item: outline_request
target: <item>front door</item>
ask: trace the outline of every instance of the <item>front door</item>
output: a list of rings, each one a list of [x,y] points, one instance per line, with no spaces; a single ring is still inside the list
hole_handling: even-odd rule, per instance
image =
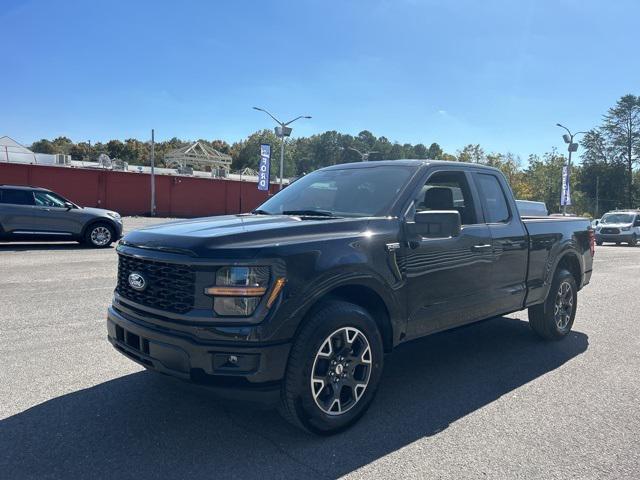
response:
[[[77,216],[73,210],[66,207],[64,199],[50,192],[42,191],[34,191],[34,202],[35,200],[34,214],[37,218],[38,230],[47,232],[49,234],[54,234],[62,236],[71,235],[77,228]]]
[[[486,299],[490,291],[491,274],[493,257],[489,227],[483,221],[478,197],[469,174],[460,169],[451,168],[433,171],[422,188],[417,192],[407,215],[407,221],[411,221],[416,211],[431,210],[457,210],[460,214],[462,226],[460,234],[449,238],[422,238],[407,243],[398,253],[399,264],[406,281],[406,294],[409,319],[407,329],[408,337],[412,338],[486,317],[491,311]]]

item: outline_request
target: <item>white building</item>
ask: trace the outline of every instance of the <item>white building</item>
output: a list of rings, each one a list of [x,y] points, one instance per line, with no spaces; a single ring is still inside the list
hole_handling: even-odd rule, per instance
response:
[[[50,165],[69,165],[71,156],[59,154],[47,154],[35,153],[17,142],[8,136],[0,137],[0,162],[5,162]]]

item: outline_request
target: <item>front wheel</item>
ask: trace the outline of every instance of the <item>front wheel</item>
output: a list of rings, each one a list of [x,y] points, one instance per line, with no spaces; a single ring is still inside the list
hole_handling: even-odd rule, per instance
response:
[[[304,325],[293,344],[281,393],[280,413],[292,424],[310,432],[322,435],[328,435],[340,432],[357,422],[371,404],[377,390],[383,366],[383,344],[381,335],[374,319],[362,307],[343,301],[328,301],[316,310]]]
[[[115,235],[114,230],[111,226],[105,223],[98,223],[93,225],[92,225],[87,229],[84,240],[87,245],[96,248],[107,248],[114,240]]]
[[[602,246],[603,244],[603,242],[601,241],[596,241],[596,245],[598,246]]]
[[[575,317],[577,305],[577,286],[573,275],[567,270],[559,268],[556,272],[546,299],[544,303],[529,308],[528,312],[530,327],[541,337],[548,340],[557,340],[562,338],[568,334],[572,327]]]
[[[634,247],[637,245],[637,237],[634,233],[628,243],[629,246]]]

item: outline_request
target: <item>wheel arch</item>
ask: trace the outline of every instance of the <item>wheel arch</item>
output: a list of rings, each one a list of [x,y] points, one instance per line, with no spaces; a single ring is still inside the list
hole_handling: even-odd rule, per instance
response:
[[[332,300],[340,300],[357,305],[364,309],[372,316],[379,328],[381,333],[385,352],[391,351],[395,343],[394,338],[394,328],[392,318],[392,308],[380,293],[370,285],[363,283],[350,282],[335,286],[314,297],[313,301],[308,304],[304,314],[296,329],[296,336],[311,316],[324,302]]]
[[[89,220],[84,226],[80,235],[81,238],[85,238],[86,235],[89,229],[98,224],[104,223],[111,227],[114,233],[117,234],[118,228],[114,222],[106,218],[99,217]]]
[[[582,267],[578,256],[575,252],[571,251],[567,251],[560,257],[557,263],[555,271],[561,269],[565,269],[569,271],[573,276],[576,283],[577,288],[580,289],[582,285],[583,276],[582,271]]]

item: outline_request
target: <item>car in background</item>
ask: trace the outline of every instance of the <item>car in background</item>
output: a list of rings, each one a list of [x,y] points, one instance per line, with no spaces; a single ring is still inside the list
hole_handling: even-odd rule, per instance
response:
[[[82,207],[47,189],[27,186],[0,185],[0,241],[77,241],[96,248],[105,248],[122,236],[123,226],[121,216],[116,212],[98,208]]]
[[[595,233],[597,245],[601,245],[605,242],[610,242],[618,245],[624,242],[631,246],[636,246],[637,242],[640,237],[640,211],[632,210],[611,211],[604,215],[597,224]]]
[[[530,217],[543,216],[545,217],[549,215],[548,210],[544,202],[524,200],[516,200],[516,204],[519,212],[522,217]]]

